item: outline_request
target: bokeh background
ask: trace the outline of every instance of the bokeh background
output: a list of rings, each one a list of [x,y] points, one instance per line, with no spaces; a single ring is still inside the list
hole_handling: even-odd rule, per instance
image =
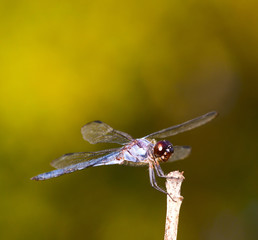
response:
[[[257,138],[258,106],[258,1],[213,0],[181,1],[114,1],[110,0],[76,1],[8,1],[0,0],[0,192],[0,239],[60,239],[64,240],[73,239],[163,239],[167,196],[150,187],[147,169],[119,166],[92,168],[44,182],[31,182],[30,177],[42,172],[52,170],[48,163],[66,152],[93,151],[115,146],[106,144],[91,145],[83,141],[80,132],[81,126],[90,121],[99,119],[106,122],[115,128],[130,133],[135,138],[193,118],[212,110],[219,111],[219,117],[207,125],[169,139],[174,144],[191,145],[193,149],[191,156],[186,160],[164,165],[164,171],[183,170],[186,178],[182,186],[183,204],[181,209],[178,239],[199,240],[258,239],[257,224],[258,220],[257,179],[258,171],[257,160],[258,142]],[[162,179],[159,184],[164,185]]]

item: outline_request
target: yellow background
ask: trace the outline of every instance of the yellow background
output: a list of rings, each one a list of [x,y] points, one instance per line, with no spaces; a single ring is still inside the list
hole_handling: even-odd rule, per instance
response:
[[[185,198],[181,210],[178,239],[204,240],[257,239],[258,204],[257,199],[257,159],[258,143],[257,139],[258,105],[258,28],[257,1],[237,1],[233,0],[199,1],[106,1],[102,0],[88,1],[0,1],[0,228],[0,239],[63,239],[163,239],[166,204],[166,196],[150,187],[147,169],[118,166],[93,168],[44,182],[29,181],[30,177],[42,172],[51,170],[49,162],[67,152],[92,151],[113,147],[105,144],[93,145],[84,142],[80,134],[80,128],[87,122],[98,119],[106,122],[116,129],[127,132],[135,137],[141,137],[152,132],[193,118],[216,109],[220,114],[217,119],[205,126],[169,139],[175,145],[191,145],[193,149],[191,156],[184,161],[163,165],[164,171],[184,170],[186,179],[183,185],[182,194]]]

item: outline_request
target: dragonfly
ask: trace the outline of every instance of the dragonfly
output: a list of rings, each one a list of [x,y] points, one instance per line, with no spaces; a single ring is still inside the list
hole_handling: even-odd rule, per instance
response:
[[[217,112],[213,111],[178,125],[173,126],[150,134],[144,137],[135,139],[127,133],[114,129],[107,124],[101,121],[93,121],[88,123],[81,128],[82,138],[92,144],[101,143],[114,143],[122,145],[121,147],[117,148],[107,149],[94,152],[85,152],[67,153],[52,161],[51,164],[56,170],[43,173],[31,178],[33,180],[46,180],[87,168],[108,165],[112,165],[116,164],[120,165],[139,166],[147,165],[149,169],[149,173],[150,183],[152,187],[159,191],[169,195],[166,191],[159,187],[156,180],[156,176],[163,178],[167,178],[159,163],[170,162],[186,158],[191,153],[191,146],[174,146],[167,140],[155,140],[158,139],[163,139],[196,128],[209,122],[217,116]]]

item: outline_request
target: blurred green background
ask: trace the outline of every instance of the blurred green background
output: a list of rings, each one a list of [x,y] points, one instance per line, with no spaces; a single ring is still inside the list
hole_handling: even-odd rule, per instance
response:
[[[67,152],[94,151],[115,146],[106,144],[91,145],[83,141],[80,132],[81,126],[90,121],[99,119],[122,131],[138,137],[193,118],[212,110],[219,111],[219,117],[205,126],[169,139],[173,144],[191,145],[193,149],[190,157],[184,161],[163,165],[164,171],[183,170],[186,178],[182,186],[183,204],[181,209],[178,239],[199,240],[257,239],[258,205],[257,195],[258,105],[258,28],[257,1],[218,0],[214,1],[107,1],[103,0],[87,1],[1,1],[0,6],[0,183],[0,239],[105,239],[163,239],[167,196],[150,187],[147,169],[119,166],[92,168],[43,182],[29,181],[30,177],[51,169],[49,162]],[[160,180],[159,184],[164,186],[164,181]]]

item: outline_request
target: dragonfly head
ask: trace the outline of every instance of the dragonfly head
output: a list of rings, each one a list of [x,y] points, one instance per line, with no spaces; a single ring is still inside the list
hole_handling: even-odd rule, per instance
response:
[[[154,155],[155,157],[160,159],[164,162],[168,161],[168,160],[174,151],[173,145],[168,141],[167,140],[163,140],[158,142],[157,142],[154,147]]]

